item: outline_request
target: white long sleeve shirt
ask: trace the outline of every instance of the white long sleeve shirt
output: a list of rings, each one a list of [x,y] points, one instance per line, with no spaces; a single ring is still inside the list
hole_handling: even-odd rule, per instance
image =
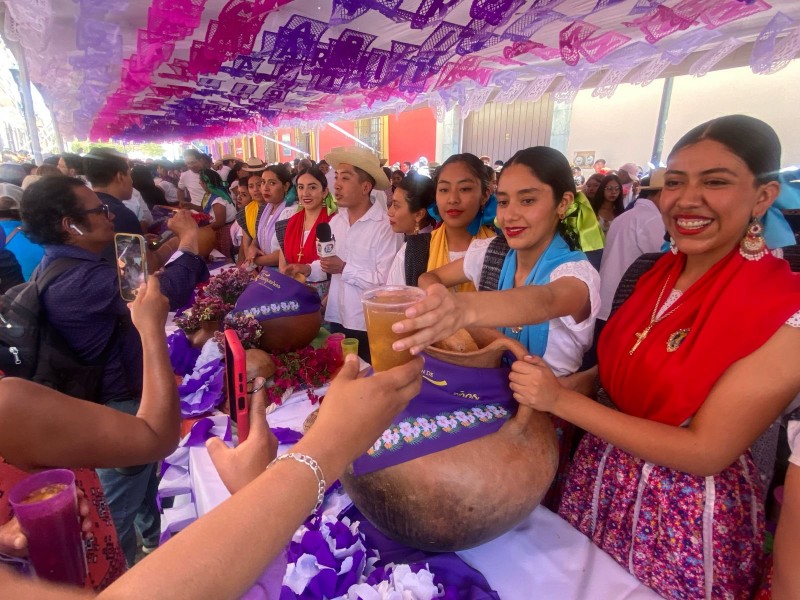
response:
[[[600,270],[601,285],[600,290],[601,308],[597,318],[601,320],[608,320],[616,290],[625,272],[638,257],[647,253],[659,252],[664,241],[665,229],[659,208],[650,200],[645,198],[639,198],[634,206],[614,219],[607,233]]]
[[[325,317],[327,321],[339,324],[348,329],[367,331],[361,301],[361,292],[385,284],[390,267],[403,240],[402,235],[394,233],[389,223],[385,208],[376,203],[357,221],[350,226],[347,208],[339,208],[339,212],[331,219],[330,224],[335,240],[336,255],[346,263],[343,272],[332,275]]]

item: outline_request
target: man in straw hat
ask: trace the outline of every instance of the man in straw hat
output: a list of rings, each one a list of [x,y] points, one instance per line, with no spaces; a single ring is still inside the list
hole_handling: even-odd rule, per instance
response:
[[[336,256],[320,259],[322,271],[331,275],[331,280],[325,317],[331,324],[331,331],[359,339],[359,355],[368,362],[370,357],[364,316],[360,296],[364,290],[384,284],[391,264],[402,242],[402,237],[392,231],[385,208],[370,199],[371,190],[387,190],[390,186],[390,182],[381,168],[378,157],[370,151],[356,146],[334,148],[324,159],[335,169],[336,177],[333,191],[339,208],[338,212],[329,222],[335,241]]]
[[[661,168],[655,170],[642,179],[638,198],[630,208],[614,219],[607,234],[600,270],[601,278],[601,307],[597,320],[608,320],[616,288],[627,269],[642,254],[660,252],[664,239],[665,227],[658,207],[667,169]]]
[[[227,178],[230,172],[236,161],[236,155],[228,153],[222,156],[219,167],[218,169],[216,164],[215,169],[221,177],[223,181],[227,181]]]

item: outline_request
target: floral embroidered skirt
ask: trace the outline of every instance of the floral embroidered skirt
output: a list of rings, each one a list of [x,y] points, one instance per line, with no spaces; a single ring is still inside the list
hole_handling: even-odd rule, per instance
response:
[[[637,578],[665,598],[698,599],[743,599],[752,597],[757,588],[763,566],[764,509],[757,470],[748,452],[715,477],[702,477],[647,463],[587,433],[574,458],[559,512],[562,516]]]

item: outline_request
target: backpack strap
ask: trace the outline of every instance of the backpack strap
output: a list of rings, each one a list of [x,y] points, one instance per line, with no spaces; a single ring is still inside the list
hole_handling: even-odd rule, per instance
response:
[[[406,285],[417,287],[419,276],[427,271],[427,267],[430,251],[430,242],[432,237],[430,233],[421,233],[406,237],[405,268],[405,273]]]
[[[57,257],[52,260],[43,268],[38,266],[30,278],[36,282],[40,296],[50,284],[62,274],[85,261],[83,259],[70,257]]]
[[[18,226],[13,229],[11,233],[6,237],[5,244],[8,245],[18,233],[22,230],[22,226]]]
[[[483,291],[494,291],[499,289],[499,283],[500,275],[505,258],[510,249],[504,235],[499,235],[492,239],[487,249],[481,273],[478,290]]]

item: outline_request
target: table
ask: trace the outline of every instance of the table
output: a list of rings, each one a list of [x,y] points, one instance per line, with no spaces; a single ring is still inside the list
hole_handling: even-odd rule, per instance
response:
[[[587,538],[554,513],[540,506],[518,527],[498,538],[479,547],[457,553],[464,561],[481,572],[503,600],[557,599],[562,600],[644,600],[660,598],[657,594],[639,582]],[[195,501],[197,517],[202,516],[227,498],[229,494],[219,478],[204,446],[188,448],[188,487]],[[303,391],[292,395],[284,404],[266,417],[271,427],[287,427],[299,429],[307,415],[315,409]],[[288,446],[280,446],[279,453],[288,450]],[[278,599],[269,594],[265,597]]]

